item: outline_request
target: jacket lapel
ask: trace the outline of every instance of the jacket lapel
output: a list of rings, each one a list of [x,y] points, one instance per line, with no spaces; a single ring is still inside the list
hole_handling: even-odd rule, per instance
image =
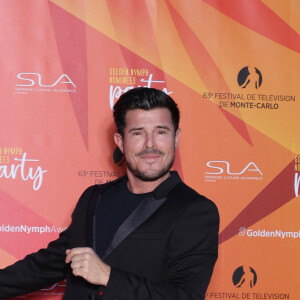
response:
[[[145,221],[167,200],[167,197],[160,199],[156,199],[152,196],[153,197],[148,197],[143,200],[128,218],[124,221],[115,234],[110,244],[107,249],[102,258],[105,259],[124,239]]]
[[[115,234],[110,244],[103,255],[102,259],[104,259],[131,233],[151,216],[167,199],[168,194],[175,186],[181,182],[180,178],[176,171],[170,171],[171,176],[166,180],[152,192],[152,195],[144,199],[126,220],[124,221]],[[95,187],[93,194],[90,200],[89,207],[87,215],[87,245],[89,245],[95,249],[95,238],[96,240],[95,231],[95,210],[97,205],[101,200],[101,194],[113,186],[114,186],[126,178],[125,176],[120,178],[113,182],[98,186]]]
[[[95,251],[95,211],[97,206],[100,201],[100,195],[106,191],[108,189],[115,185],[119,182],[123,180],[124,180],[125,176],[119,178],[113,182],[109,182],[105,184],[99,185],[94,185],[89,201],[87,209],[86,220],[86,244],[87,246],[93,248]]]

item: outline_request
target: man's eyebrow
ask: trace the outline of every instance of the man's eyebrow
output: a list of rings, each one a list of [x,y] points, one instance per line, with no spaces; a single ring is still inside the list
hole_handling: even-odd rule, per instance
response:
[[[170,131],[171,129],[169,126],[165,125],[158,125],[154,128],[159,129],[164,129]],[[138,130],[142,130],[145,128],[143,127],[134,127],[130,129],[129,132],[138,131]]]
[[[130,129],[129,132],[140,130],[141,130],[145,127],[134,127]]]
[[[170,131],[171,129],[169,126],[165,125],[159,125],[157,126],[156,127],[156,128],[161,129],[165,129]]]

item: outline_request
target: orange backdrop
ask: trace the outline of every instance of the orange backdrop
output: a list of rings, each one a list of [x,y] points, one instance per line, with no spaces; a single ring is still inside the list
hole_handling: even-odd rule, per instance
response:
[[[186,0],[102,0],[50,0],[1,0],[0,5],[0,87],[1,91],[0,132],[0,268],[5,266],[46,245],[68,226],[71,213],[80,194],[88,185],[110,181],[124,174],[124,166],[111,137],[115,129],[112,120],[111,107],[123,92],[135,86],[146,86],[162,89],[177,101],[182,113],[181,127],[183,132],[174,168],[178,170],[185,182],[214,201],[219,208],[221,217],[219,258],[205,299],[299,299],[300,241],[299,201],[300,163],[299,80],[300,58],[300,2],[296,0]],[[25,299],[61,299],[65,283],[60,283],[29,295]]]

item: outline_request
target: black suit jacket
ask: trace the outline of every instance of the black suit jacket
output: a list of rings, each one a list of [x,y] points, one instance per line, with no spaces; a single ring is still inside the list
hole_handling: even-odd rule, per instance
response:
[[[95,210],[97,205],[101,207],[102,195],[109,189],[114,189],[117,194],[118,181],[126,179],[122,178],[104,185],[90,187],[82,194],[72,215],[72,222],[68,229],[62,233],[58,239],[50,243],[47,248],[27,256],[22,260],[0,271],[0,299],[6,298],[30,292],[44,287],[67,278],[67,286],[64,299],[139,300],[203,300],[210,279],[217,256],[219,218],[217,208],[211,201],[197,193],[182,182],[176,172],[172,172],[171,176],[158,187],[153,192],[149,197],[142,201],[136,209],[119,228],[113,238],[102,259],[111,266],[111,273],[107,288],[90,284],[80,277],[73,277],[70,266],[65,264],[65,250],[77,247],[95,247],[95,240],[97,236],[95,229]]]

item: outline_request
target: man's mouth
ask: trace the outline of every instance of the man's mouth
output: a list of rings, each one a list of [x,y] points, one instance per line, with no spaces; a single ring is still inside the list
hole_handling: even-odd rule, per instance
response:
[[[157,149],[146,149],[136,154],[137,157],[148,158],[157,158],[161,156],[161,155],[165,155],[163,154],[165,153]]]
[[[158,154],[148,154],[144,155],[138,156],[144,159],[155,159],[160,157],[162,155]]]

